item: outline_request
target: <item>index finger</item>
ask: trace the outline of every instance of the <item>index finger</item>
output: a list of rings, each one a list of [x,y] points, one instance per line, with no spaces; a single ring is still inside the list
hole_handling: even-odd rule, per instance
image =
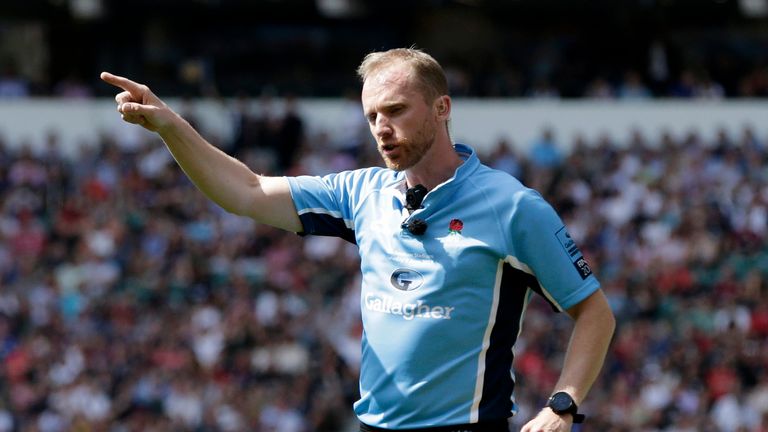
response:
[[[132,97],[140,98],[143,92],[141,85],[127,78],[109,73],[110,72],[102,72],[99,77],[104,81],[112,85],[120,88],[130,93]]]

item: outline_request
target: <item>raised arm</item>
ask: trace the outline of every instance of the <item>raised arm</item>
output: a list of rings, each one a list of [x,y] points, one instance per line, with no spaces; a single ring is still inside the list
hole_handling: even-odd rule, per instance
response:
[[[282,177],[269,177],[256,174],[240,161],[228,155],[208,142],[185,120],[171,109],[146,86],[103,71],[100,79],[124,90],[115,97],[118,109],[124,121],[139,125],[151,131],[158,133],[181,168],[191,180],[206,196],[231,213],[249,217],[259,222],[294,232],[299,232],[303,229],[290,195],[288,180]]]

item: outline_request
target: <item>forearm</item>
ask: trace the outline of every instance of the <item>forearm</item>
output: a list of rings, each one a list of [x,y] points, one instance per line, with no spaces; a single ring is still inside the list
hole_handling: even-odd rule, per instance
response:
[[[571,313],[575,317],[575,322],[569,345],[567,349],[562,372],[553,392],[562,391],[568,392],[579,405],[583,401],[600,372],[615,328],[615,320],[602,292],[598,291],[575,308]]]
[[[246,165],[207,142],[189,123],[178,115],[174,115],[168,126],[158,132],[176,161],[195,186],[199,189],[210,199],[229,212],[240,215],[248,215],[248,204],[244,199],[250,195],[245,192],[251,187],[258,187],[259,177],[249,169]]]
[[[567,349],[562,372],[558,381],[552,393],[563,391],[568,393],[578,406],[582,403],[601,370],[615,327],[615,320],[602,291],[599,290],[580,303],[568,310],[569,315],[576,320],[569,345]],[[561,431],[570,431],[573,419],[570,415],[559,415],[549,408],[543,408],[536,417],[524,425],[520,432]]]
[[[104,72],[100,76],[102,80],[124,90],[115,97],[119,111],[124,121],[142,126],[148,130],[158,133],[181,168],[194,184],[210,199],[231,213],[250,217],[256,221],[294,232],[300,232],[303,228],[292,199],[288,180],[283,177],[270,177],[257,175],[244,164],[207,142],[189,123],[174,112],[146,86],[123,77]]]

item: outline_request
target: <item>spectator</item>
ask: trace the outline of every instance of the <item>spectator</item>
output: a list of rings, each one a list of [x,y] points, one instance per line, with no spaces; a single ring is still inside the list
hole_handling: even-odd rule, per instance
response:
[[[754,68],[748,72],[745,76],[741,77],[739,84],[739,90],[740,96],[753,98],[756,97],[764,97],[768,96],[768,67],[762,65]]]
[[[488,158],[494,162],[490,165],[496,169],[504,171],[518,178],[523,178],[523,164],[519,156],[516,155],[510,142],[505,138],[500,138],[497,142],[495,147]]]
[[[280,121],[279,130],[277,134],[277,140],[276,147],[278,170],[283,173],[292,165],[299,149],[302,146],[304,138],[304,123],[298,111],[297,101],[294,96],[287,96],[284,101],[285,108]]]
[[[528,89],[527,96],[530,98],[538,100],[555,100],[560,98],[560,91],[545,77],[539,77],[534,80],[532,86]]]
[[[0,99],[12,99],[25,98],[30,96],[30,84],[25,78],[19,75],[15,67],[11,64],[5,64],[0,72]]]
[[[618,85],[617,96],[623,100],[642,100],[650,98],[653,96],[650,90],[643,81],[642,77],[639,72],[632,70],[628,70],[624,75],[622,82]]]
[[[694,90],[694,97],[700,99],[719,100],[725,98],[725,91],[722,85],[713,79],[707,71],[701,71],[698,82]]]
[[[609,82],[605,78],[601,77],[597,77],[588,83],[586,90],[584,94],[584,97],[591,99],[609,100],[615,98],[615,93],[613,88]]]
[[[87,99],[93,97],[93,91],[91,87],[87,85],[77,73],[72,72],[55,84],[53,91],[54,95],[59,97],[71,99]]]
[[[561,165],[563,158],[562,152],[559,148],[554,136],[554,132],[552,128],[546,127],[542,132],[541,136],[531,146],[529,157],[533,166],[546,169],[553,169]]]
[[[698,85],[696,77],[693,71],[689,69],[685,69],[680,72],[679,77],[669,90],[669,96],[677,98],[694,98]]]

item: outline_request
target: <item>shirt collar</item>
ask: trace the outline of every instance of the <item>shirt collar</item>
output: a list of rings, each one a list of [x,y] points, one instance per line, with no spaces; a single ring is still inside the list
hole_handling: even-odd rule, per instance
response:
[[[473,148],[465,144],[455,143],[453,146],[456,153],[464,161],[456,170],[453,176],[437,186],[436,189],[445,184],[453,182],[458,182],[462,181],[477,169],[480,163],[476,153]],[[395,184],[395,188],[404,195],[406,191],[406,181],[404,172],[399,172],[397,175],[397,183]]]
[[[463,144],[457,143],[453,145],[456,152],[464,161],[457,169],[453,177],[447,181],[460,181],[464,179],[476,170],[480,163],[476,153],[470,146]]]
[[[462,144],[454,144],[454,148],[460,158],[464,161],[456,170],[453,176],[436,186],[434,189],[430,190],[422,203],[422,215],[428,215],[435,209],[445,205],[464,181],[475,172],[480,165],[480,162],[475,151],[469,146]],[[404,173],[398,173],[400,180],[395,186],[398,198],[405,206],[406,183]]]

